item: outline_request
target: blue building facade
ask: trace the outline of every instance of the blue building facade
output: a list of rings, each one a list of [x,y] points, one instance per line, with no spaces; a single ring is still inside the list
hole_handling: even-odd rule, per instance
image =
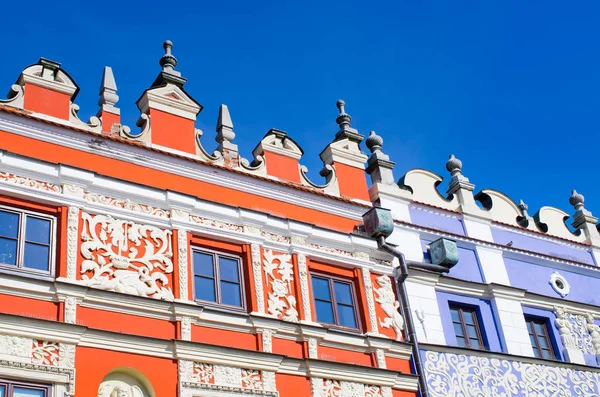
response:
[[[369,195],[374,204],[391,210],[394,221],[394,231],[386,241],[396,245],[409,261],[431,263],[430,244],[440,238],[456,241],[459,262],[443,275],[413,269],[405,282],[420,347],[420,352],[429,396],[600,396],[600,237],[597,227],[598,220],[585,208],[584,197],[573,190],[569,201],[574,211],[566,213],[556,208],[544,207],[530,217],[526,203],[517,203],[502,193],[494,190],[475,191],[475,187],[463,173],[461,161],[452,155],[445,166],[450,174],[448,184],[441,176],[422,169],[411,170],[397,182],[393,174],[394,164],[382,150],[382,138],[372,133],[366,143],[371,152],[367,170],[373,180]]]

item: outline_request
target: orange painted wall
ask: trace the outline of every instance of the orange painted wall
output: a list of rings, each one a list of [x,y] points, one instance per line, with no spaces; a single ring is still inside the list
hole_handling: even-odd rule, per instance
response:
[[[302,397],[311,395],[310,386],[310,381],[307,377],[289,375],[285,374],[276,374],[276,382],[277,388],[279,392],[280,397]]]
[[[76,347],[76,354],[77,371],[76,380],[76,396],[88,397],[97,395],[100,384],[106,375],[113,370],[120,367],[129,367],[141,372],[151,383],[157,397],[177,397],[177,363],[172,360],[112,351],[83,347]]]
[[[392,392],[393,397],[416,397],[418,393],[414,392],[404,391],[396,390],[393,389]]]
[[[77,320],[78,324],[87,326],[98,329],[106,330],[128,334],[167,339],[174,339],[176,335],[176,327],[174,323],[165,320],[161,320],[127,314],[113,312],[89,308],[81,306],[77,308]]]
[[[192,341],[215,345],[238,348],[249,350],[257,350],[258,346],[257,335],[232,331],[219,329],[208,327],[193,325],[192,328]]]
[[[256,196],[228,188],[202,182],[160,171],[150,169],[122,161],[91,154],[49,143],[0,131],[0,148],[22,155],[53,163],[59,163],[81,168],[104,175],[160,189],[170,190],[233,206],[237,206],[305,222],[343,232],[352,232],[358,221],[333,215],[323,211],[318,211],[301,207],[281,201]]]
[[[370,201],[367,184],[365,171],[362,169],[349,166],[345,164],[333,162],[335,167],[339,185],[340,193],[343,196],[360,199],[366,201]]]
[[[318,355],[319,359],[327,361],[351,364],[355,364],[365,366],[374,366],[372,355],[368,353],[363,353],[323,346],[318,346]]]
[[[53,302],[14,296],[5,294],[0,294],[0,313],[11,314],[26,317],[57,321],[58,317],[59,305]]]
[[[304,358],[304,344],[301,342],[283,339],[281,338],[274,337],[272,342],[273,346],[273,353],[285,355],[291,357],[300,359]]]
[[[104,111],[101,112],[102,126],[102,130],[106,132],[110,132],[111,130],[112,125],[116,123],[120,123],[120,115],[119,115]]]
[[[413,372],[411,370],[410,361],[391,357],[386,357],[386,362],[388,369],[399,371],[405,373],[409,373]]]
[[[195,132],[194,121],[158,110],[154,109],[150,109],[151,125],[151,135],[152,143],[158,145],[192,154],[196,154]]]
[[[280,155],[280,154],[269,152],[265,152],[264,155],[267,167],[267,174],[285,180],[300,183],[300,179],[299,164],[298,160]]]
[[[35,112],[67,120],[69,119],[70,109],[70,96],[67,94],[61,93],[37,86],[32,84],[26,83],[24,87],[24,108]]]

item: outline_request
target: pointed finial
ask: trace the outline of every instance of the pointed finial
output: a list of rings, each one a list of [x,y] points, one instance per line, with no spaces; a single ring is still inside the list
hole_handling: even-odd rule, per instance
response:
[[[100,89],[98,105],[102,107],[105,105],[110,108],[114,108],[120,97],[117,94],[117,87],[113,73],[111,67],[107,66],[104,69],[101,85]]]
[[[372,154],[373,153],[377,151],[381,151],[382,150],[383,138],[378,135],[377,135],[375,131],[371,131],[369,137],[366,139],[365,144]]]
[[[528,205],[521,199],[518,205],[518,207],[521,211],[523,217],[528,218]]]
[[[173,56],[171,52],[173,44],[170,40],[166,40],[163,45],[164,50],[165,48],[165,53],[160,59],[159,63],[162,67],[164,72],[173,72],[177,63],[177,59]]]
[[[235,134],[233,130],[233,125],[229,111],[227,105],[222,104],[219,109],[218,119],[216,131],[218,133],[215,139],[219,144],[218,150],[222,151],[223,148],[234,151],[237,151],[237,145],[233,144],[232,142],[235,137]]]
[[[572,192],[571,196],[569,200],[570,204],[578,211],[584,208],[584,196],[576,191],[577,190],[572,190]]]
[[[456,174],[460,174],[462,173],[461,168],[462,170],[462,162],[452,154],[451,154],[446,164],[446,168],[453,176]]]
[[[336,104],[340,112],[336,119],[336,122],[343,130],[345,126],[350,126],[351,116],[345,112],[345,101],[341,100],[338,100]]]

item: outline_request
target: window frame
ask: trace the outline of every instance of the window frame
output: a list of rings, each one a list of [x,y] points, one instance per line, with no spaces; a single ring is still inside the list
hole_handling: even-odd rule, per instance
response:
[[[193,280],[192,285],[193,299],[198,303],[219,308],[225,308],[236,311],[243,312],[247,312],[247,304],[244,272],[243,271],[243,256],[227,252],[204,247],[195,246],[191,246],[192,257],[191,260]],[[218,259],[220,256],[229,259],[235,260],[238,264],[238,268],[240,292],[240,298],[241,306],[237,306],[221,303],[221,282],[219,268],[219,263]],[[194,259],[194,252],[211,255],[213,256],[213,269],[215,288],[216,301],[208,301],[196,297],[196,285],[195,281],[196,277],[202,277],[195,272]]]
[[[320,324],[333,328],[349,331],[354,333],[358,332],[362,332],[363,328],[359,311],[360,309],[358,304],[359,302],[354,280],[317,271],[310,271],[310,286],[312,293],[312,300],[315,316],[315,320]],[[337,302],[335,298],[335,293],[334,282],[336,281],[341,282],[345,284],[349,284],[350,288],[354,316],[356,324],[356,328],[342,325],[339,324],[339,316],[337,306]],[[313,277],[319,278],[327,280],[330,294],[335,324],[319,321],[316,303],[317,298],[314,292],[313,283]]]
[[[535,347],[532,343],[532,349],[534,352],[534,357],[538,359],[549,360],[558,360],[553,341],[548,325],[548,319],[546,318],[536,316],[523,313],[526,324],[531,324],[534,338],[535,340]],[[535,328],[534,324],[539,324],[543,326],[544,337],[545,337],[548,347],[547,349],[543,349],[539,343],[539,339],[540,335],[538,335]],[[535,349],[538,349],[538,351],[546,350],[550,352],[551,357],[549,358],[535,356]],[[528,332],[530,336],[530,341],[532,334]]]
[[[19,215],[19,225],[16,238],[17,244],[16,258],[15,265],[12,265],[0,262],[0,267],[3,271],[14,272],[19,274],[23,274],[54,277],[56,269],[56,255],[57,249],[56,245],[57,239],[57,226],[58,220],[57,216],[35,211],[25,209],[14,206],[0,204],[0,211]],[[48,270],[42,270],[30,268],[24,266],[25,246],[27,242],[26,237],[26,225],[28,217],[46,220],[50,222],[50,231],[48,247],[49,247]],[[32,244],[44,245],[36,242]],[[9,237],[0,236],[4,238]]]
[[[489,350],[482,332],[480,317],[477,307],[453,302],[449,302],[449,307],[452,323],[452,327],[456,340],[457,346],[461,348],[467,348],[477,350]],[[467,326],[464,316],[465,309],[473,314],[474,324],[478,341],[479,341],[480,347],[475,347],[471,346],[470,338],[468,333]],[[452,310],[458,310],[459,318],[466,344],[466,346],[458,346],[458,336],[454,330],[454,320],[452,320]]]
[[[0,386],[5,386],[5,397],[13,397],[15,387],[34,390],[43,391],[44,393],[43,397],[52,397],[52,386],[47,384],[31,383],[30,382],[16,381],[3,378],[0,378]]]

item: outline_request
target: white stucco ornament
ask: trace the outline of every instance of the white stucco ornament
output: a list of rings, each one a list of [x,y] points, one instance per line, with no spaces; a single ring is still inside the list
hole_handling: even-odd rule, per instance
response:
[[[553,290],[563,298],[570,293],[570,285],[564,277],[557,272],[553,272],[550,277],[549,283]]]

